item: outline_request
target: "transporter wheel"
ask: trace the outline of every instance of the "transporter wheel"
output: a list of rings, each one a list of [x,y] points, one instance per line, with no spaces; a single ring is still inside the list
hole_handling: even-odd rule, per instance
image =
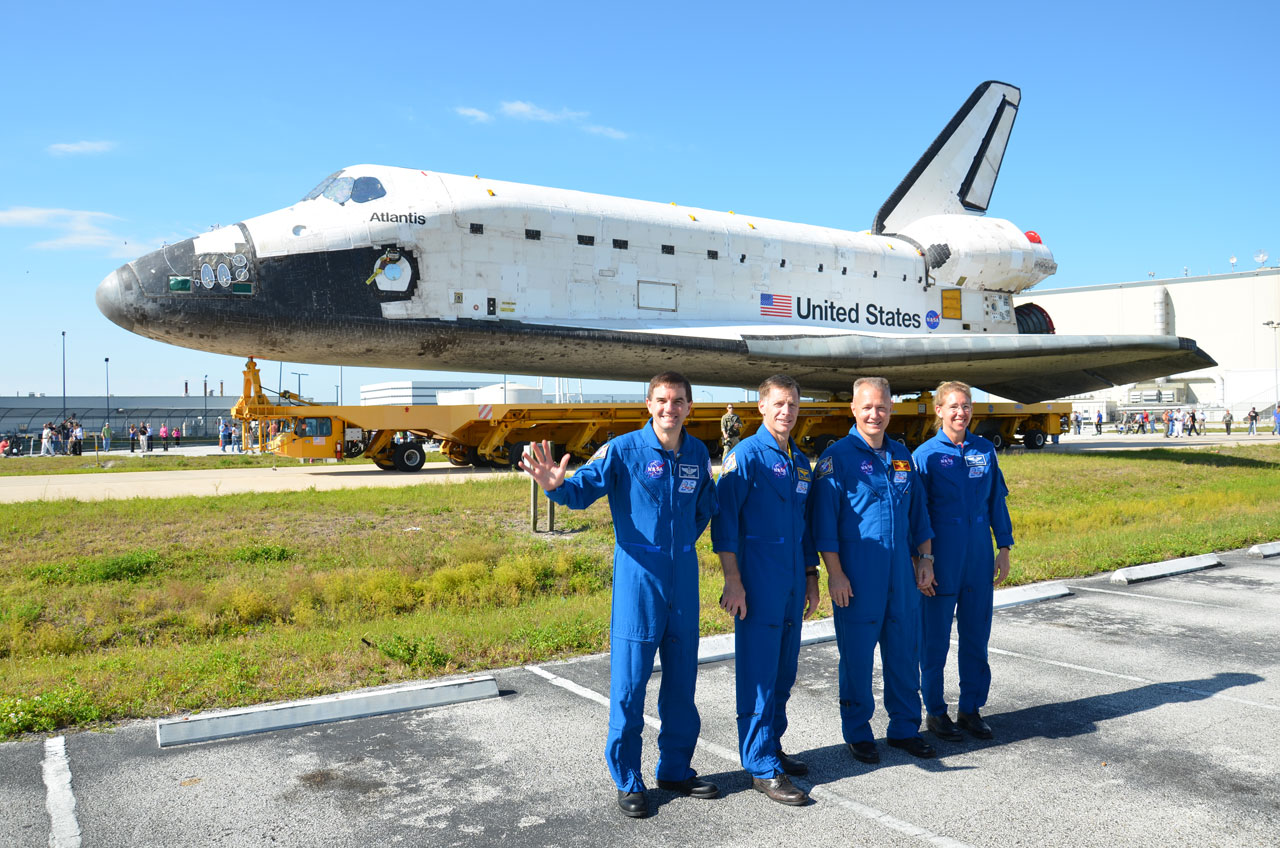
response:
[[[994,422],[989,423],[979,427],[977,435],[981,436],[991,442],[996,451],[1003,450],[1007,443],[998,424]]]
[[[391,471],[396,469],[394,462],[377,459],[372,460],[377,468],[384,471]]]
[[[1046,443],[1047,439],[1045,432],[1038,428],[1032,428],[1024,432],[1022,441],[1024,446],[1029,449],[1036,450],[1042,449]]]
[[[519,471],[519,462],[529,445],[528,441],[522,441],[518,442],[507,444],[508,468],[513,471]]]
[[[709,457],[714,461],[720,459],[724,452],[724,444],[718,439],[701,439],[708,452]]]
[[[395,468],[402,472],[415,472],[420,470],[425,463],[425,451],[421,443],[414,441],[402,443],[396,447],[393,458]]]

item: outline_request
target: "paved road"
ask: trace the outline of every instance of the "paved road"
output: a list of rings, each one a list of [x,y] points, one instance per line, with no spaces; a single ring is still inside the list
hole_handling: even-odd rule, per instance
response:
[[[607,656],[497,671],[499,698],[385,717],[158,750],[151,721],[133,723],[108,731],[0,744],[0,844],[13,846],[420,845],[586,846],[635,845],[1118,846],[1275,846],[1280,819],[1280,558],[1265,561],[1237,552],[1222,556],[1226,567],[1127,587],[1111,585],[1105,576],[1070,582],[1072,596],[999,611],[992,638],[995,687],[985,712],[997,735],[995,742],[938,743],[940,758],[921,762],[881,744],[882,763],[874,767],[855,763],[840,746],[834,642],[804,648],[786,748],[810,764],[814,804],[785,809],[754,792],[736,761],[732,660],[710,663],[700,669],[698,699],[704,723],[694,766],[724,789],[723,798],[699,802],[651,789],[652,818],[636,822],[619,816],[602,754],[607,718]],[[657,733],[645,730],[645,769],[653,773]],[[656,675],[646,710],[656,712]],[[873,724],[882,738],[886,719],[879,711]]]
[[[283,458],[277,468],[217,469],[13,476],[0,476],[0,503],[64,499],[95,500],[141,497],[168,497],[178,495],[214,495],[250,492],[320,490],[458,482],[512,472],[487,469],[460,469],[445,463],[430,464],[417,474],[379,471],[370,465],[306,464]],[[1060,444],[1046,449],[1061,452],[1111,451],[1157,447],[1200,448],[1230,444],[1280,443],[1280,437],[1264,436],[1247,437],[1216,435],[1183,439],[1166,439],[1161,436],[1123,436],[1113,433],[1100,436],[1065,436]],[[145,462],[140,456],[125,452],[110,455],[115,462]],[[179,449],[182,454],[218,454],[217,446]]]

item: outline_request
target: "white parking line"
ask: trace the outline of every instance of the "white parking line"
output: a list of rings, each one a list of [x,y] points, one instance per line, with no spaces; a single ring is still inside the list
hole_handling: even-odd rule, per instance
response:
[[[71,786],[71,775],[65,747],[65,737],[60,736],[45,740],[45,756],[42,767],[43,779],[47,789],[46,806],[52,824],[48,843],[51,848],[78,848],[81,844],[81,835],[75,813],[76,802]]]
[[[810,796],[825,803],[833,804],[892,830],[942,848],[973,848],[969,844],[935,833],[872,807],[851,800],[826,787],[814,786],[806,788]],[[609,699],[592,690],[547,671],[541,667],[529,665],[524,668],[553,684],[593,702],[608,707]],[[739,762],[737,752],[706,740],[699,736],[696,746],[719,758],[735,765]],[[644,720],[646,724],[656,729],[662,728],[660,720],[646,714]],[[806,782],[796,781],[803,787]]]
[[[1179,599],[1148,595],[1141,593],[1113,590],[1082,586],[1071,586],[1070,590],[1120,595],[1118,596],[1151,599],[1166,602],[1224,609],[1236,609],[1236,607]]]
[[[989,647],[989,654],[996,654],[1093,674],[1145,684],[1155,684],[1190,693],[1207,698],[1212,698],[1274,711],[1280,711],[1280,705],[1259,702],[1177,684],[1071,663],[1055,660]]]

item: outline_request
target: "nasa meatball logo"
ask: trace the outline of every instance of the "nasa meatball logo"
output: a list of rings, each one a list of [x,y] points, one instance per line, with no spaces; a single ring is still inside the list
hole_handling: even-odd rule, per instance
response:
[[[860,469],[864,475],[871,475],[874,469],[873,464],[869,460],[865,460],[860,464]]]
[[[664,472],[664,463],[660,460],[653,460],[646,466],[645,473],[651,479],[658,479],[662,477]]]
[[[925,318],[926,324],[929,329],[936,329],[940,323],[940,317],[939,313],[933,310],[929,310],[926,314]]]
[[[951,467],[954,461],[952,457],[948,456],[941,456],[939,462],[942,467]]]
[[[781,478],[787,476],[787,467],[786,463],[780,460],[772,466],[771,470],[776,477]]]

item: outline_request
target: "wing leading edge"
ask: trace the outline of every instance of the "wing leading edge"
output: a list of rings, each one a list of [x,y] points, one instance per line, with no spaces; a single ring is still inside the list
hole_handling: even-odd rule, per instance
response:
[[[744,339],[752,358],[790,361],[798,369],[810,372],[832,369],[863,372],[888,378],[896,391],[917,391],[931,388],[944,380],[959,379],[991,393],[1020,402],[1031,403],[1214,366],[1216,362],[1190,339],[1163,335],[1124,336],[1101,335],[916,336],[892,338],[851,335],[811,337],[749,337]]]

